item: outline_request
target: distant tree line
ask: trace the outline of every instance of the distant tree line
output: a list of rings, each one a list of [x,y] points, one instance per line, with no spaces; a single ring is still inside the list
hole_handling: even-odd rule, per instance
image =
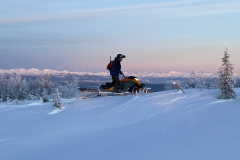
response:
[[[0,101],[3,102],[7,101],[8,102],[15,100],[23,101],[24,100],[32,100],[49,99],[53,99],[56,94],[57,90],[61,93],[61,98],[71,98],[76,97],[76,96],[78,92],[78,82],[76,78],[73,82],[69,82],[64,84],[60,84],[55,82],[51,82],[50,80],[50,76],[48,75],[42,76],[38,78],[35,80],[29,79],[27,82],[26,78],[22,79],[20,75],[14,74],[9,77],[1,76],[0,77]]]
[[[206,72],[205,74],[202,70],[200,73],[198,73],[194,71],[189,71],[191,72],[186,72],[186,76],[188,77],[188,80],[184,82],[178,81],[171,81],[167,83],[165,83],[165,85],[164,89],[166,90],[170,90],[175,89],[174,85],[173,84],[174,82],[180,84],[180,86],[184,89],[188,89],[192,88],[199,89],[201,92],[204,89],[217,89],[218,87],[219,79],[216,77],[212,78],[208,78]]]

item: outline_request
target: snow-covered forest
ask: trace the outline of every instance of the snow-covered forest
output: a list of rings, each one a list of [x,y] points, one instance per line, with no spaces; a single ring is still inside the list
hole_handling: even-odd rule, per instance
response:
[[[56,88],[61,93],[61,97],[64,98],[72,98],[76,96],[78,91],[78,82],[76,78],[73,82],[64,83],[62,84],[50,81],[50,77],[49,75],[41,76],[35,80],[31,80],[31,79],[28,80],[21,78],[21,75],[13,74],[9,77],[1,76],[0,79],[0,101],[5,101],[9,102],[15,100],[21,100],[19,101],[26,100],[39,100],[45,98],[50,99],[54,98],[54,96],[56,93]]]

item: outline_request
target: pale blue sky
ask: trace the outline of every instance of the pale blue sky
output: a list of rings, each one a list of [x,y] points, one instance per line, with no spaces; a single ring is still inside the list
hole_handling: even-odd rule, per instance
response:
[[[127,57],[122,63],[123,71],[130,72],[147,71],[160,72],[158,73],[173,71],[187,71],[192,70],[210,72],[216,72],[221,65],[224,47],[228,47],[231,62],[234,64],[236,73],[240,73],[240,30],[240,2],[231,0],[192,1],[136,0],[129,1],[125,0],[118,1],[116,0],[70,0],[66,1],[62,0],[20,0],[10,0],[6,1],[0,0],[0,69],[22,68],[55,69],[59,70],[80,71],[90,71],[94,72],[105,71],[110,56],[114,57],[119,53],[125,54]]]

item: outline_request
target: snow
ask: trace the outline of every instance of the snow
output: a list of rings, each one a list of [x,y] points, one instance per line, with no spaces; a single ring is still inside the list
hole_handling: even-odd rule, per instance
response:
[[[64,159],[75,160],[81,159],[86,160],[157,160],[161,159],[166,160],[211,160],[215,159],[220,160],[238,160],[240,157],[239,147],[240,149],[240,100],[223,100],[217,99],[220,93],[219,90],[207,90],[199,91],[195,89],[190,89],[184,94],[177,91],[172,91],[156,92],[145,95],[141,94],[137,95],[106,97],[102,97],[93,99],[62,99],[64,106],[63,111],[53,107],[51,103],[43,103],[40,101],[27,101],[21,102],[17,105],[11,102],[0,102],[0,160],[26,160],[30,159],[39,160],[60,160]],[[239,97],[240,95],[240,89],[234,89]]]

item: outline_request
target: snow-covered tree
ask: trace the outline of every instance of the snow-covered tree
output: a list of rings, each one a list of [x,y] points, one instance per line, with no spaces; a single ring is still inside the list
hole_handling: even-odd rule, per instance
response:
[[[76,77],[73,82],[67,83],[63,85],[59,85],[58,88],[61,93],[62,93],[62,97],[67,98],[69,98],[76,97],[78,92],[78,81]]]
[[[206,76],[202,70],[200,73],[198,73],[194,71],[190,71],[192,72],[188,72],[189,82],[190,85],[193,84],[195,85],[195,88],[200,89],[198,90],[202,91],[202,89],[207,88],[206,85]]]
[[[44,102],[49,102],[49,95],[47,89],[44,88],[42,94],[43,99],[42,97],[43,101]]]
[[[7,102],[11,102],[13,100],[7,96]]]
[[[180,86],[182,86],[183,89],[190,89],[190,85],[189,84],[191,83],[187,82],[182,82],[181,81]]]
[[[53,102],[54,103],[53,106],[58,107],[56,108],[63,109],[61,108],[63,105],[64,104],[60,102],[60,100],[61,96],[60,98],[61,94],[62,93],[58,92],[58,88],[57,87],[56,92]]]
[[[1,93],[0,102],[3,102],[3,93]]]
[[[50,80],[51,76],[50,78],[49,74],[47,74],[46,79],[48,80],[44,81],[44,82],[42,94],[43,100],[43,102],[49,102],[49,98],[53,97],[52,96],[51,94],[54,89],[54,85]]]
[[[222,99],[236,99],[237,96],[234,90],[234,86],[235,80],[233,78],[233,72],[234,68],[232,64],[231,64],[229,60],[230,56],[228,53],[227,47],[225,52],[224,50],[224,58],[223,56],[222,61],[223,63],[221,69],[220,67],[218,72],[220,81],[219,85],[219,88],[221,92],[221,95],[217,98]]]
[[[181,93],[185,93],[185,92],[182,87],[181,87],[179,82],[175,81],[174,83],[173,81],[173,84],[176,90],[177,88],[178,92],[180,90],[183,92]]]
[[[218,89],[219,88],[218,81],[220,80],[216,79],[215,79],[213,83],[212,81],[209,85],[209,90],[214,89]]]
[[[201,92],[202,90],[202,89],[206,87],[206,77],[203,71],[201,71],[198,75],[197,83],[197,87],[195,87],[200,89]]]

